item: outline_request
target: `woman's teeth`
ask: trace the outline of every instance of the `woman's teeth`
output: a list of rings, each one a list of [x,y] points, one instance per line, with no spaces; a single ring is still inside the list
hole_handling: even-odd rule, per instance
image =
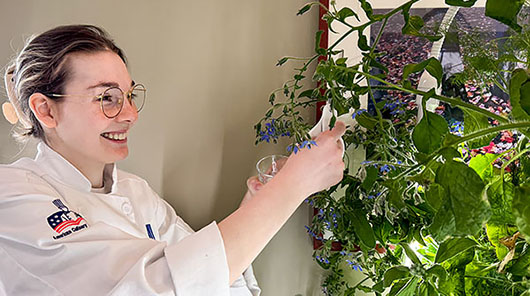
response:
[[[123,140],[127,138],[127,133],[104,133],[100,135],[104,136],[103,137],[114,140]]]

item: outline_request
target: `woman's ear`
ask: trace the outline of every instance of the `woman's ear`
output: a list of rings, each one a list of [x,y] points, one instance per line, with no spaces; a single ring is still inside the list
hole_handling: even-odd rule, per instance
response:
[[[31,110],[37,119],[44,127],[48,128],[52,128],[56,127],[57,123],[55,108],[55,102],[50,99],[44,95],[40,93],[35,93],[30,96],[29,101],[29,106]]]

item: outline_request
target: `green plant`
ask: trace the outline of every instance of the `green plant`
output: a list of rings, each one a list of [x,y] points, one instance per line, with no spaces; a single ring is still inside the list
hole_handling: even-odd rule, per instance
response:
[[[341,183],[308,199],[319,211],[307,232],[323,243],[314,255],[317,263],[331,272],[322,285],[326,295],[354,295],[356,291],[372,292],[379,296],[386,290],[389,295],[530,295],[530,248],[530,143],[530,77],[525,70],[530,62],[530,42],[526,19],[519,14],[525,1],[487,0],[486,14],[512,27],[512,35],[505,38],[503,56],[496,55],[499,43],[491,43],[487,46],[472,45],[478,40],[472,34],[464,58],[465,70],[451,79],[456,86],[471,79],[482,84],[495,84],[510,97],[511,112],[506,115],[492,113],[463,100],[455,94],[439,95],[433,89],[426,91],[417,89],[417,78],[425,70],[441,85],[445,77],[440,62],[433,58],[404,66],[401,81],[389,81],[387,76],[389,69],[379,61],[380,53],[377,46],[390,17],[400,13],[404,19],[403,34],[432,41],[442,38],[435,30],[425,28],[422,18],[411,14],[410,8],[419,0],[412,0],[381,15],[375,14],[368,0],[358,0],[368,21],[355,26],[350,22],[354,18],[360,22],[358,13],[349,7],[337,9],[333,0],[324,17],[331,32],[338,23],[349,29],[327,49],[319,47],[322,31],[316,33],[315,54],[307,59],[285,57],[279,60],[278,66],[292,60],[301,62],[293,78],[269,97],[271,107],[256,125],[257,141],[275,141],[282,136],[293,137],[293,142],[288,149],[296,151],[312,143],[307,133],[312,124],[306,122],[299,110],[319,102],[328,102],[339,116],[354,110],[353,117],[357,124],[343,136],[347,146],[363,147],[366,151],[366,159],[358,171],[346,171]],[[474,154],[472,149],[488,143],[498,133],[505,130],[518,132],[517,144],[499,154]],[[464,115],[463,132],[459,123],[450,124],[440,115],[426,110],[426,101],[431,98],[437,99]],[[404,106],[395,99],[377,102],[373,92],[386,90],[390,97],[405,94],[422,97],[423,113],[418,122],[415,106]],[[353,66],[337,46],[350,34],[357,34],[359,50],[364,58]],[[356,284],[347,283],[343,274],[352,269],[364,273],[365,279]],[[304,89],[303,81],[312,63],[318,63],[311,77],[318,85],[314,88]],[[373,24],[379,24],[381,29],[370,46],[364,32]],[[477,0],[445,0],[448,5],[471,7]],[[372,112],[360,109],[362,96],[367,97],[373,106]],[[315,6],[323,6],[318,2],[311,2],[301,8],[298,14],[303,14]],[[332,249],[333,241],[340,242],[341,250]],[[285,95],[285,101],[278,102],[276,96]],[[331,234],[325,240],[320,234],[325,232]],[[336,117],[332,117],[330,126],[334,125]]]

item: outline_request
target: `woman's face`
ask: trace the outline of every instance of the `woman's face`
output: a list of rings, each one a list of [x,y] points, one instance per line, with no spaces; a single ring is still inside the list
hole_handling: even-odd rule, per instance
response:
[[[101,110],[100,102],[96,97],[110,87],[118,87],[125,93],[130,89],[133,83],[126,66],[118,55],[110,51],[102,51],[93,53],[73,53],[67,59],[69,77],[62,94],[75,96],[64,97],[60,103],[56,104],[56,118],[57,122],[53,139],[53,144],[51,140],[49,144],[71,162],[87,164],[103,164],[112,163],[125,158],[128,154],[127,137],[128,132],[138,118],[137,110],[130,106],[129,100],[125,100],[122,110],[119,115],[111,119],[107,118]]]

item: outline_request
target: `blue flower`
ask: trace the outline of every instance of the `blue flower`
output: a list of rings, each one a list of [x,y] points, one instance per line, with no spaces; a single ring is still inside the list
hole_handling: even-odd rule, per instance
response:
[[[390,112],[391,115],[402,114],[404,113],[404,111],[399,109],[397,109]]]
[[[306,225],[304,226],[306,230],[310,235],[312,237],[317,240],[322,240],[322,238],[314,232],[313,232],[309,226]]]
[[[260,131],[260,137],[261,135],[260,141],[267,141],[265,142],[270,143],[270,136],[264,132],[262,131]]]
[[[316,258],[317,260],[323,263],[328,264],[331,262],[327,259],[328,258],[322,257],[317,255]]]
[[[385,164],[384,165],[379,168],[381,169],[379,169],[381,173],[386,173],[390,171],[391,169],[391,167],[389,165]]]
[[[358,109],[357,111],[352,114],[352,119],[355,119],[355,117],[365,112],[367,112],[367,110],[365,109]]]
[[[303,201],[309,204],[310,206],[314,206],[314,202],[312,198],[307,198]]]
[[[455,121],[455,122],[451,124],[450,128],[450,132],[456,135],[461,136],[463,135],[464,129],[464,122],[459,121]]]
[[[301,143],[300,148],[301,149],[305,148],[307,146],[308,149],[311,149],[311,145],[317,146],[316,142],[312,140],[306,140]]]
[[[362,271],[362,267],[354,262],[350,260],[347,259],[346,261],[352,268],[353,269],[357,271]]]
[[[287,149],[288,152],[294,152],[296,154],[299,150],[299,149],[298,145],[294,144],[292,144],[288,146]]]

